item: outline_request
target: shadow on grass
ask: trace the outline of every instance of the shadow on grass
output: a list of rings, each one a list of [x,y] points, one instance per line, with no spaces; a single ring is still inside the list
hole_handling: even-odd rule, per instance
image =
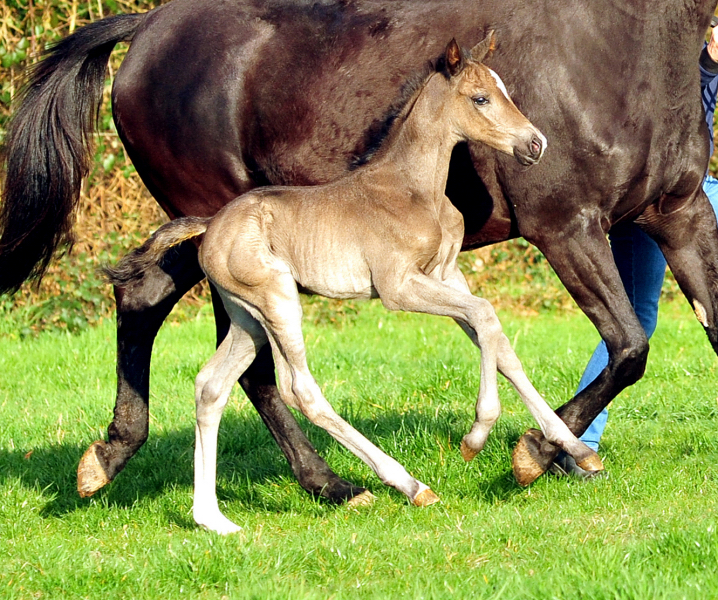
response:
[[[258,417],[226,411],[220,431],[218,458],[218,499],[258,506],[265,510],[283,512],[291,509],[285,492],[258,498],[257,486],[272,487],[282,490],[290,486],[298,487],[289,465]],[[139,500],[158,497],[175,488],[191,496],[193,483],[194,427],[187,427],[158,435],[154,433],[113,482],[95,494],[94,499],[110,507],[129,508]],[[48,501],[41,511],[42,516],[54,517],[89,508],[91,500],[79,498],[76,489],[76,468],[87,445],[66,443],[13,451],[0,451],[0,485],[12,478],[18,478],[23,485],[48,497]],[[402,412],[387,412],[376,418],[349,416],[348,420],[376,444],[403,461],[438,460],[438,445],[447,445],[447,441],[461,439],[466,426],[454,418],[436,417],[419,411]],[[464,492],[489,502],[508,500],[522,491],[513,477],[508,456],[520,433],[513,427],[505,425],[495,428],[485,450],[476,460],[481,462],[481,474]],[[301,424],[321,456],[336,455],[337,443],[325,432],[316,428],[300,417]],[[177,511],[167,517],[181,526],[195,527],[186,513]],[[376,489],[382,485],[377,478],[365,483]],[[339,475],[351,479],[353,475],[337,469]],[[347,459],[351,463],[360,460],[352,456]],[[458,459],[458,449],[452,448]]]

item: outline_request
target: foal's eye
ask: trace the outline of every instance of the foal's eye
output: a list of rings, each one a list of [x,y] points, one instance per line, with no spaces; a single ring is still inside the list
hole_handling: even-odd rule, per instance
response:
[[[477,96],[472,99],[473,103],[478,106],[480,106],[485,105],[489,103],[489,101],[486,97],[482,96]]]

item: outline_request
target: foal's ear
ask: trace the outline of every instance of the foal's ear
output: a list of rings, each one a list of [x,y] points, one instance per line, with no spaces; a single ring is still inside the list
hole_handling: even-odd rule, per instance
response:
[[[451,76],[454,76],[462,70],[463,66],[463,55],[458,44],[454,38],[448,44],[445,51],[445,59],[448,70]]]
[[[495,49],[496,42],[496,38],[494,30],[490,30],[485,38],[471,49],[470,55],[472,59],[477,62],[481,62],[487,58],[489,58]]]

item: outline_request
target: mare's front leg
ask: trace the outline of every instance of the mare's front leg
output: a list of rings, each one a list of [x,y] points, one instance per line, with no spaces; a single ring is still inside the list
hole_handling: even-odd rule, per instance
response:
[[[386,280],[383,284],[380,294],[387,308],[452,317],[462,328],[481,352],[481,381],[476,407],[476,418],[469,433],[462,439],[461,452],[465,460],[471,460],[484,446],[490,431],[500,414],[500,407],[496,374],[498,369],[515,387],[532,415],[548,438],[571,455],[587,470],[598,470],[603,468],[597,454],[576,438],[556,415],[526,377],[520,362],[503,331],[492,305],[484,299],[473,296],[470,292],[463,276],[454,264],[444,282],[418,272],[401,281]],[[533,462],[523,457],[514,455],[514,467],[519,483],[524,484],[534,476]]]
[[[539,224],[535,218],[529,218],[524,221],[522,233],[543,252],[550,264],[578,305],[594,324],[606,344],[609,356],[608,364],[595,380],[572,399],[557,409],[557,413],[575,435],[580,436],[600,412],[624,389],[639,380],[644,373],[649,347],[647,338],[626,294],[607,239],[597,217],[590,220],[583,214],[579,214],[567,222],[550,223],[545,219]],[[514,455],[524,457],[533,464],[534,479],[548,469],[560,450],[538,430],[529,430],[519,440]]]
[[[665,213],[660,213],[655,205],[649,207],[637,221],[658,243],[678,284],[691,305],[698,320],[705,330],[714,351],[718,354],[718,231],[715,208],[711,206],[702,188],[695,197],[680,205],[675,210]]]

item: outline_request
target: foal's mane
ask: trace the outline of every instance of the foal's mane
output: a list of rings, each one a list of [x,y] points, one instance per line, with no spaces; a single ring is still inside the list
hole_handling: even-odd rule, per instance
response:
[[[436,73],[442,73],[448,80],[449,74],[445,62],[444,54],[434,61],[430,61],[420,70],[411,75],[402,86],[399,94],[386,112],[383,118],[374,121],[366,132],[362,141],[358,146],[348,168],[353,170],[371,161],[394,131],[405,119],[430,76]]]

